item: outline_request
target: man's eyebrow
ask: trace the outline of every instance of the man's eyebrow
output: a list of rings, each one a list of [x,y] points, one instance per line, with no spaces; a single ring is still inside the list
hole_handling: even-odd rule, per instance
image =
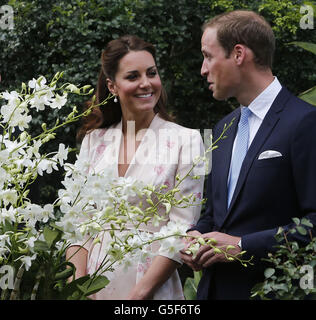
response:
[[[204,49],[201,49],[202,54],[205,55],[211,56],[212,54],[208,51]]]

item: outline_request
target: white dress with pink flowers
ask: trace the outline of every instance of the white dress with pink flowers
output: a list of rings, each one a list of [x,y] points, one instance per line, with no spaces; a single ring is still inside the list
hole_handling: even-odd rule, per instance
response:
[[[157,114],[152,121],[149,128],[143,133],[140,145],[137,149],[132,162],[127,169],[125,177],[131,176],[142,181],[146,184],[150,184],[159,186],[163,184],[172,189],[176,183],[176,175],[184,176],[192,166],[193,160],[196,156],[204,155],[204,147],[200,133],[196,130],[185,128],[172,122],[164,120]],[[92,169],[96,172],[109,168],[113,168],[114,175],[118,176],[118,158],[122,136],[122,122],[105,129],[97,129],[86,135],[82,143],[79,157],[89,157]],[[130,291],[144,274],[151,263],[151,258],[140,261],[133,261],[131,266],[126,270],[117,265],[114,271],[105,273],[110,282],[106,287],[92,296],[93,299],[102,300],[125,300]],[[102,241],[94,245],[93,238],[83,246],[88,250],[87,273],[92,273],[97,269],[105,255],[105,246],[111,239],[108,233],[104,233],[99,237]],[[155,293],[153,299],[158,300],[168,299],[173,300],[184,299],[181,282],[177,270],[172,275]],[[181,221],[190,226],[196,223],[200,215],[200,205],[186,208],[172,208],[169,214],[169,221]],[[181,183],[180,188],[182,193],[187,195],[193,193],[198,198],[202,198],[204,181],[204,165],[200,164],[194,173],[202,175],[199,180],[188,178]],[[145,231],[154,232],[168,223],[168,221],[162,223],[159,227],[155,227],[150,223],[140,227]],[[173,256],[168,255],[169,258],[181,263],[179,252]]]

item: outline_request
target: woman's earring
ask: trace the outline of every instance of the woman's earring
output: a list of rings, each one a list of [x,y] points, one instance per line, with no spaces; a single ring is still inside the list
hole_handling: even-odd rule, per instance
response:
[[[117,103],[118,101],[117,96],[115,96],[114,99],[114,103]]]

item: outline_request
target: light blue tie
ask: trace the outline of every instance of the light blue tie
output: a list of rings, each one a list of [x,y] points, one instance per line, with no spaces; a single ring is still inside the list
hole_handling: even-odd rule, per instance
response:
[[[251,112],[246,106],[241,109],[241,116],[239,122],[234,151],[232,156],[230,177],[228,183],[228,208],[232,198],[237,182],[242,164],[248,149],[249,131],[248,117],[250,116]]]

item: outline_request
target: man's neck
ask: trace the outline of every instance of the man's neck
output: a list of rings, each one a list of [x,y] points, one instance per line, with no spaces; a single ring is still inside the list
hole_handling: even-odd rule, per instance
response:
[[[243,86],[240,91],[240,94],[236,97],[239,103],[244,106],[247,106],[259,95],[274,81],[274,77],[271,70],[258,70],[257,72],[253,72],[246,75],[245,77],[246,81],[243,82],[242,86]]]

